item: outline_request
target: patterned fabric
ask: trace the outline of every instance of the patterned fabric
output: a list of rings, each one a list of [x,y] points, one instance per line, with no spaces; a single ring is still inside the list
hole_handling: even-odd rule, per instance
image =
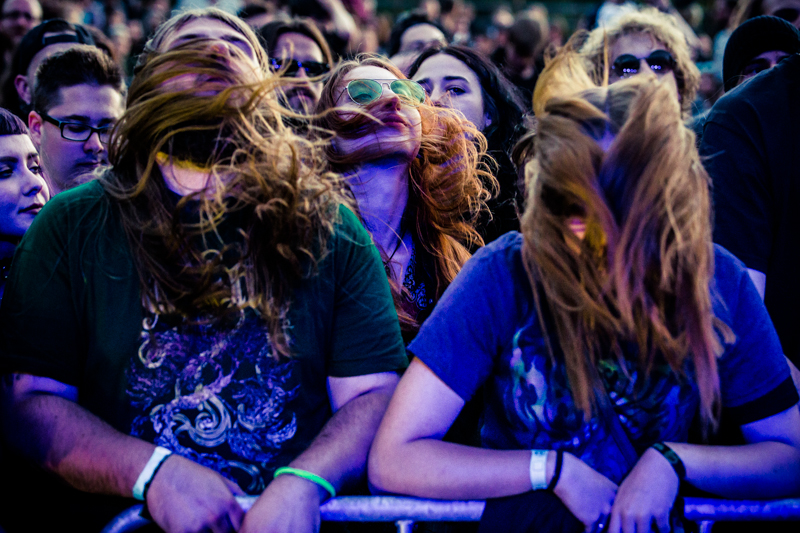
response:
[[[172,324],[154,314],[144,319],[139,357],[132,358],[128,371],[128,391],[135,415],[130,434],[152,442],[221,473],[239,484],[247,493],[260,493],[271,479],[282,448],[297,433],[297,415],[291,404],[298,393],[300,384],[293,370],[297,363],[293,360],[276,361],[270,354],[270,344],[266,330],[254,314],[248,312],[247,317],[228,330],[221,331],[206,325],[193,325],[180,322]]]

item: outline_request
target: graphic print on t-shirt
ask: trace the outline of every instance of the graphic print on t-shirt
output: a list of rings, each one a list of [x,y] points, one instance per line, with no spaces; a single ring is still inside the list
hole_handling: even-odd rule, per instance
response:
[[[511,423],[517,443],[507,443],[508,432],[501,430],[489,421],[483,435],[486,446],[496,448],[518,448],[563,449],[581,458],[585,462],[617,483],[627,474],[626,460],[597,414],[586,421],[573,402],[564,363],[554,364],[538,323],[521,328],[516,332],[506,361],[497,368],[502,370],[496,377],[499,404],[504,406],[504,419]],[[643,379],[636,363],[627,361],[623,369],[617,360],[603,359],[598,364],[599,372],[619,421],[638,455],[655,442],[685,439],[698,403],[696,389],[688,380],[679,378],[666,364],[655,365],[648,379]],[[564,358],[559,349],[555,357]]]
[[[144,321],[138,357],[132,358],[127,374],[127,390],[135,414],[131,428],[132,435],[154,443],[219,472],[237,483],[246,492],[257,495],[267,486],[282,448],[297,432],[296,414],[287,407],[299,392],[299,380],[293,359],[277,360],[271,356],[271,346],[266,328],[254,313],[247,312],[236,325],[221,330],[218,326],[192,324],[151,314]]]

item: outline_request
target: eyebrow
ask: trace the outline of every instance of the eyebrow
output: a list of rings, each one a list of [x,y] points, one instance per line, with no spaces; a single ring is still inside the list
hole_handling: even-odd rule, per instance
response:
[[[2,156],[4,157],[0,157],[0,164],[16,164],[20,161],[17,157],[11,156]]]
[[[90,117],[82,115],[70,115],[57,120],[64,122],[70,122],[75,121],[88,123],[92,121]],[[117,119],[113,117],[104,117],[98,120],[98,124],[111,123]]]

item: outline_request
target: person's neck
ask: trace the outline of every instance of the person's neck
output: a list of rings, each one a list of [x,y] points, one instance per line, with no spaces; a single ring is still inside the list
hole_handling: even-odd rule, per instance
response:
[[[391,254],[398,244],[398,238],[402,237],[402,219],[408,202],[409,192],[409,161],[396,158],[388,158],[363,163],[347,178],[365,225],[372,235],[374,241],[384,253]]]

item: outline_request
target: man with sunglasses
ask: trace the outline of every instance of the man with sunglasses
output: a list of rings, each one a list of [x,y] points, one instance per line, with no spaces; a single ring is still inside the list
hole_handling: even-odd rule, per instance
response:
[[[278,75],[286,78],[290,78],[294,81],[283,88],[282,102],[285,107],[301,114],[309,114],[314,110],[321,94],[323,83],[321,77],[329,71],[333,62],[331,51],[324,37],[317,27],[310,20],[297,18],[286,21],[275,21],[262,27],[260,31],[266,45],[266,49],[271,61],[271,69]]]
[[[45,174],[52,196],[91,179],[97,169],[108,165],[107,145],[112,127],[123,113],[125,88],[121,68],[95,46],[78,45],[48,58],[37,71],[35,78],[32,105],[34,110],[29,113],[28,122],[33,141],[40,153]]]

